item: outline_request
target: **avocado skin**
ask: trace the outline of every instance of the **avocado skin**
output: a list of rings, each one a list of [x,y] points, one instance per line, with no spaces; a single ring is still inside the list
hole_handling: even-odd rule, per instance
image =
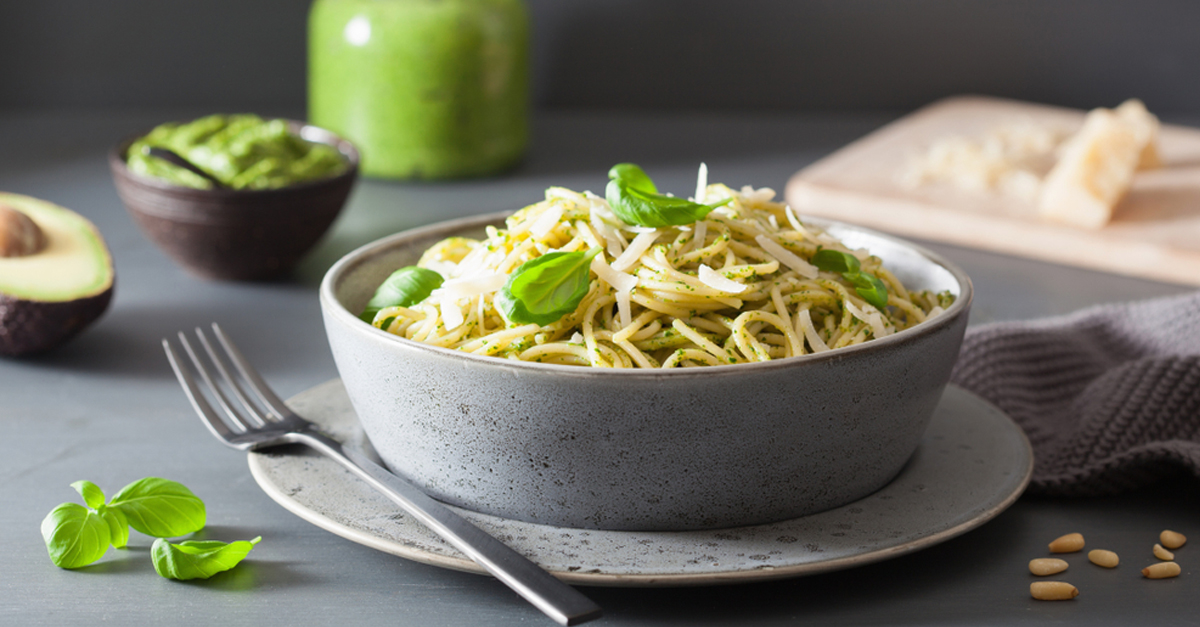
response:
[[[20,299],[0,292],[0,356],[19,357],[48,351],[62,344],[76,335],[96,320],[108,309],[114,288],[110,285],[105,291],[91,296],[69,301],[49,302]]]

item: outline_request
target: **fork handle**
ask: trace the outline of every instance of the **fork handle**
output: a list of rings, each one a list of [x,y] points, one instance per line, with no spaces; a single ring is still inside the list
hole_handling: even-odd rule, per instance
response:
[[[572,587],[560,581],[543,569],[463,518],[413,485],[379,465],[362,453],[320,433],[308,432],[296,434],[298,443],[303,443],[337,461],[473,560],[548,616],[562,625],[577,625],[601,616],[601,608]]]

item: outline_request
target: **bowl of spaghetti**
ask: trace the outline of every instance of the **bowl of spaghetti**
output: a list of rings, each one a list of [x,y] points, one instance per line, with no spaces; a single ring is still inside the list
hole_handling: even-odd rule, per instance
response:
[[[319,293],[328,337],[340,375],[366,434],[387,465],[444,502],[503,517],[574,528],[672,530],[730,527],[790,519],[852,502],[887,484],[913,454],[947,382],[967,323],[973,288],[965,273],[937,254],[905,241],[852,225],[798,217],[768,190],[708,185],[703,167],[695,195],[687,200],[659,194],[648,181],[624,193],[611,182],[606,197],[551,187],[544,200],[514,213],[473,217],[408,231],[365,245],[337,262],[325,277]]]

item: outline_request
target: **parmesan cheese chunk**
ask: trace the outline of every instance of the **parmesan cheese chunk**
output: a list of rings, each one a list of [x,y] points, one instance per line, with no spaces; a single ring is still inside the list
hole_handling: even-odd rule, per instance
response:
[[[1162,166],[1162,161],[1158,151],[1158,143],[1157,139],[1160,125],[1159,120],[1147,110],[1144,104],[1139,99],[1129,99],[1120,105],[1114,110],[1122,120],[1139,128],[1141,133],[1146,133],[1149,139],[1139,156],[1138,170],[1154,169]]]
[[[1139,102],[1129,101],[1116,110],[1096,109],[1088,113],[1082,130],[1064,144],[1061,156],[1044,181],[1038,204],[1041,217],[1073,226],[1096,229],[1109,223],[1115,206],[1130,188],[1133,176],[1149,146],[1154,143],[1158,123]],[[1157,149],[1150,149],[1148,159],[1157,160]]]

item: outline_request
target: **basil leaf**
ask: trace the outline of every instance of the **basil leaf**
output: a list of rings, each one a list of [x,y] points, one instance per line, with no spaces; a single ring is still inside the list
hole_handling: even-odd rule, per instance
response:
[[[703,205],[686,199],[658,194],[656,186],[640,167],[627,163],[614,166],[609,171],[610,181],[606,188],[606,199],[615,214],[627,224],[650,227],[658,227],[690,224],[704,218],[715,208],[731,202],[731,198],[712,205]]]
[[[101,506],[97,512],[102,520],[107,524],[110,534],[110,541],[112,546],[119,549],[123,548],[127,545],[129,536],[129,524],[125,516],[120,510],[104,506]]]
[[[613,166],[608,173],[609,179],[620,181],[630,187],[654,194],[658,192],[657,187],[640,166],[630,163],[622,163]]]
[[[704,205],[684,199],[651,193],[632,188],[614,179],[606,186],[606,198],[614,213],[627,224],[655,228],[659,227],[691,224],[706,217],[713,209],[731,201],[730,199],[711,205]]]
[[[409,307],[422,301],[443,283],[444,279],[440,274],[432,270],[415,266],[407,266],[392,273],[378,288],[359,317],[369,323],[373,322],[374,316],[382,309],[395,306]]]
[[[228,544],[217,541],[189,541],[173,544],[161,538],[155,540],[151,550],[151,556],[155,570],[162,577],[175,580],[206,579],[217,573],[231,569],[241,562],[262,538],[257,537],[250,541],[238,541]]]
[[[495,304],[511,322],[522,324],[534,323],[545,326],[557,321],[565,315],[574,311],[587,293],[590,282],[589,267],[592,259],[602,251],[599,247],[585,252],[556,252],[543,255],[524,263],[513,273],[495,298]]]
[[[830,249],[821,249],[811,258],[810,262],[819,269],[823,271],[843,273],[854,272],[858,272],[861,266],[858,258],[853,255],[843,252]]]
[[[76,503],[63,503],[51,511],[42,522],[41,531],[52,562],[62,568],[72,569],[89,565],[102,557],[110,545],[110,534],[109,527],[96,512]]]
[[[856,292],[866,301],[881,311],[886,308],[888,301],[888,293],[885,284],[878,278],[868,273],[862,272],[844,274],[846,279],[856,286]]]
[[[839,251],[828,249],[820,249],[810,260],[812,264],[822,271],[835,272],[840,272],[844,278],[856,287],[856,291],[864,300],[882,311],[887,305],[888,299],[886,285],[879,279],[873,275],[861,271],[861,265],[858,259],[853,255]]]
[[[108,508],[118,509],[127,519],[130,526],[144,534],[157,537],[177,537],[198,531],[204,527],[206,520],[206,511],[204,503],[182,484],[157,477],[147,477],[126,486],[113,497]]]
[[[69,484],[72,488],[76,489],[83,498],[87,506],[92,509],[98,509],[104,505],[106,500],[104,493],[97,485],[89,481],[81,480]]]

